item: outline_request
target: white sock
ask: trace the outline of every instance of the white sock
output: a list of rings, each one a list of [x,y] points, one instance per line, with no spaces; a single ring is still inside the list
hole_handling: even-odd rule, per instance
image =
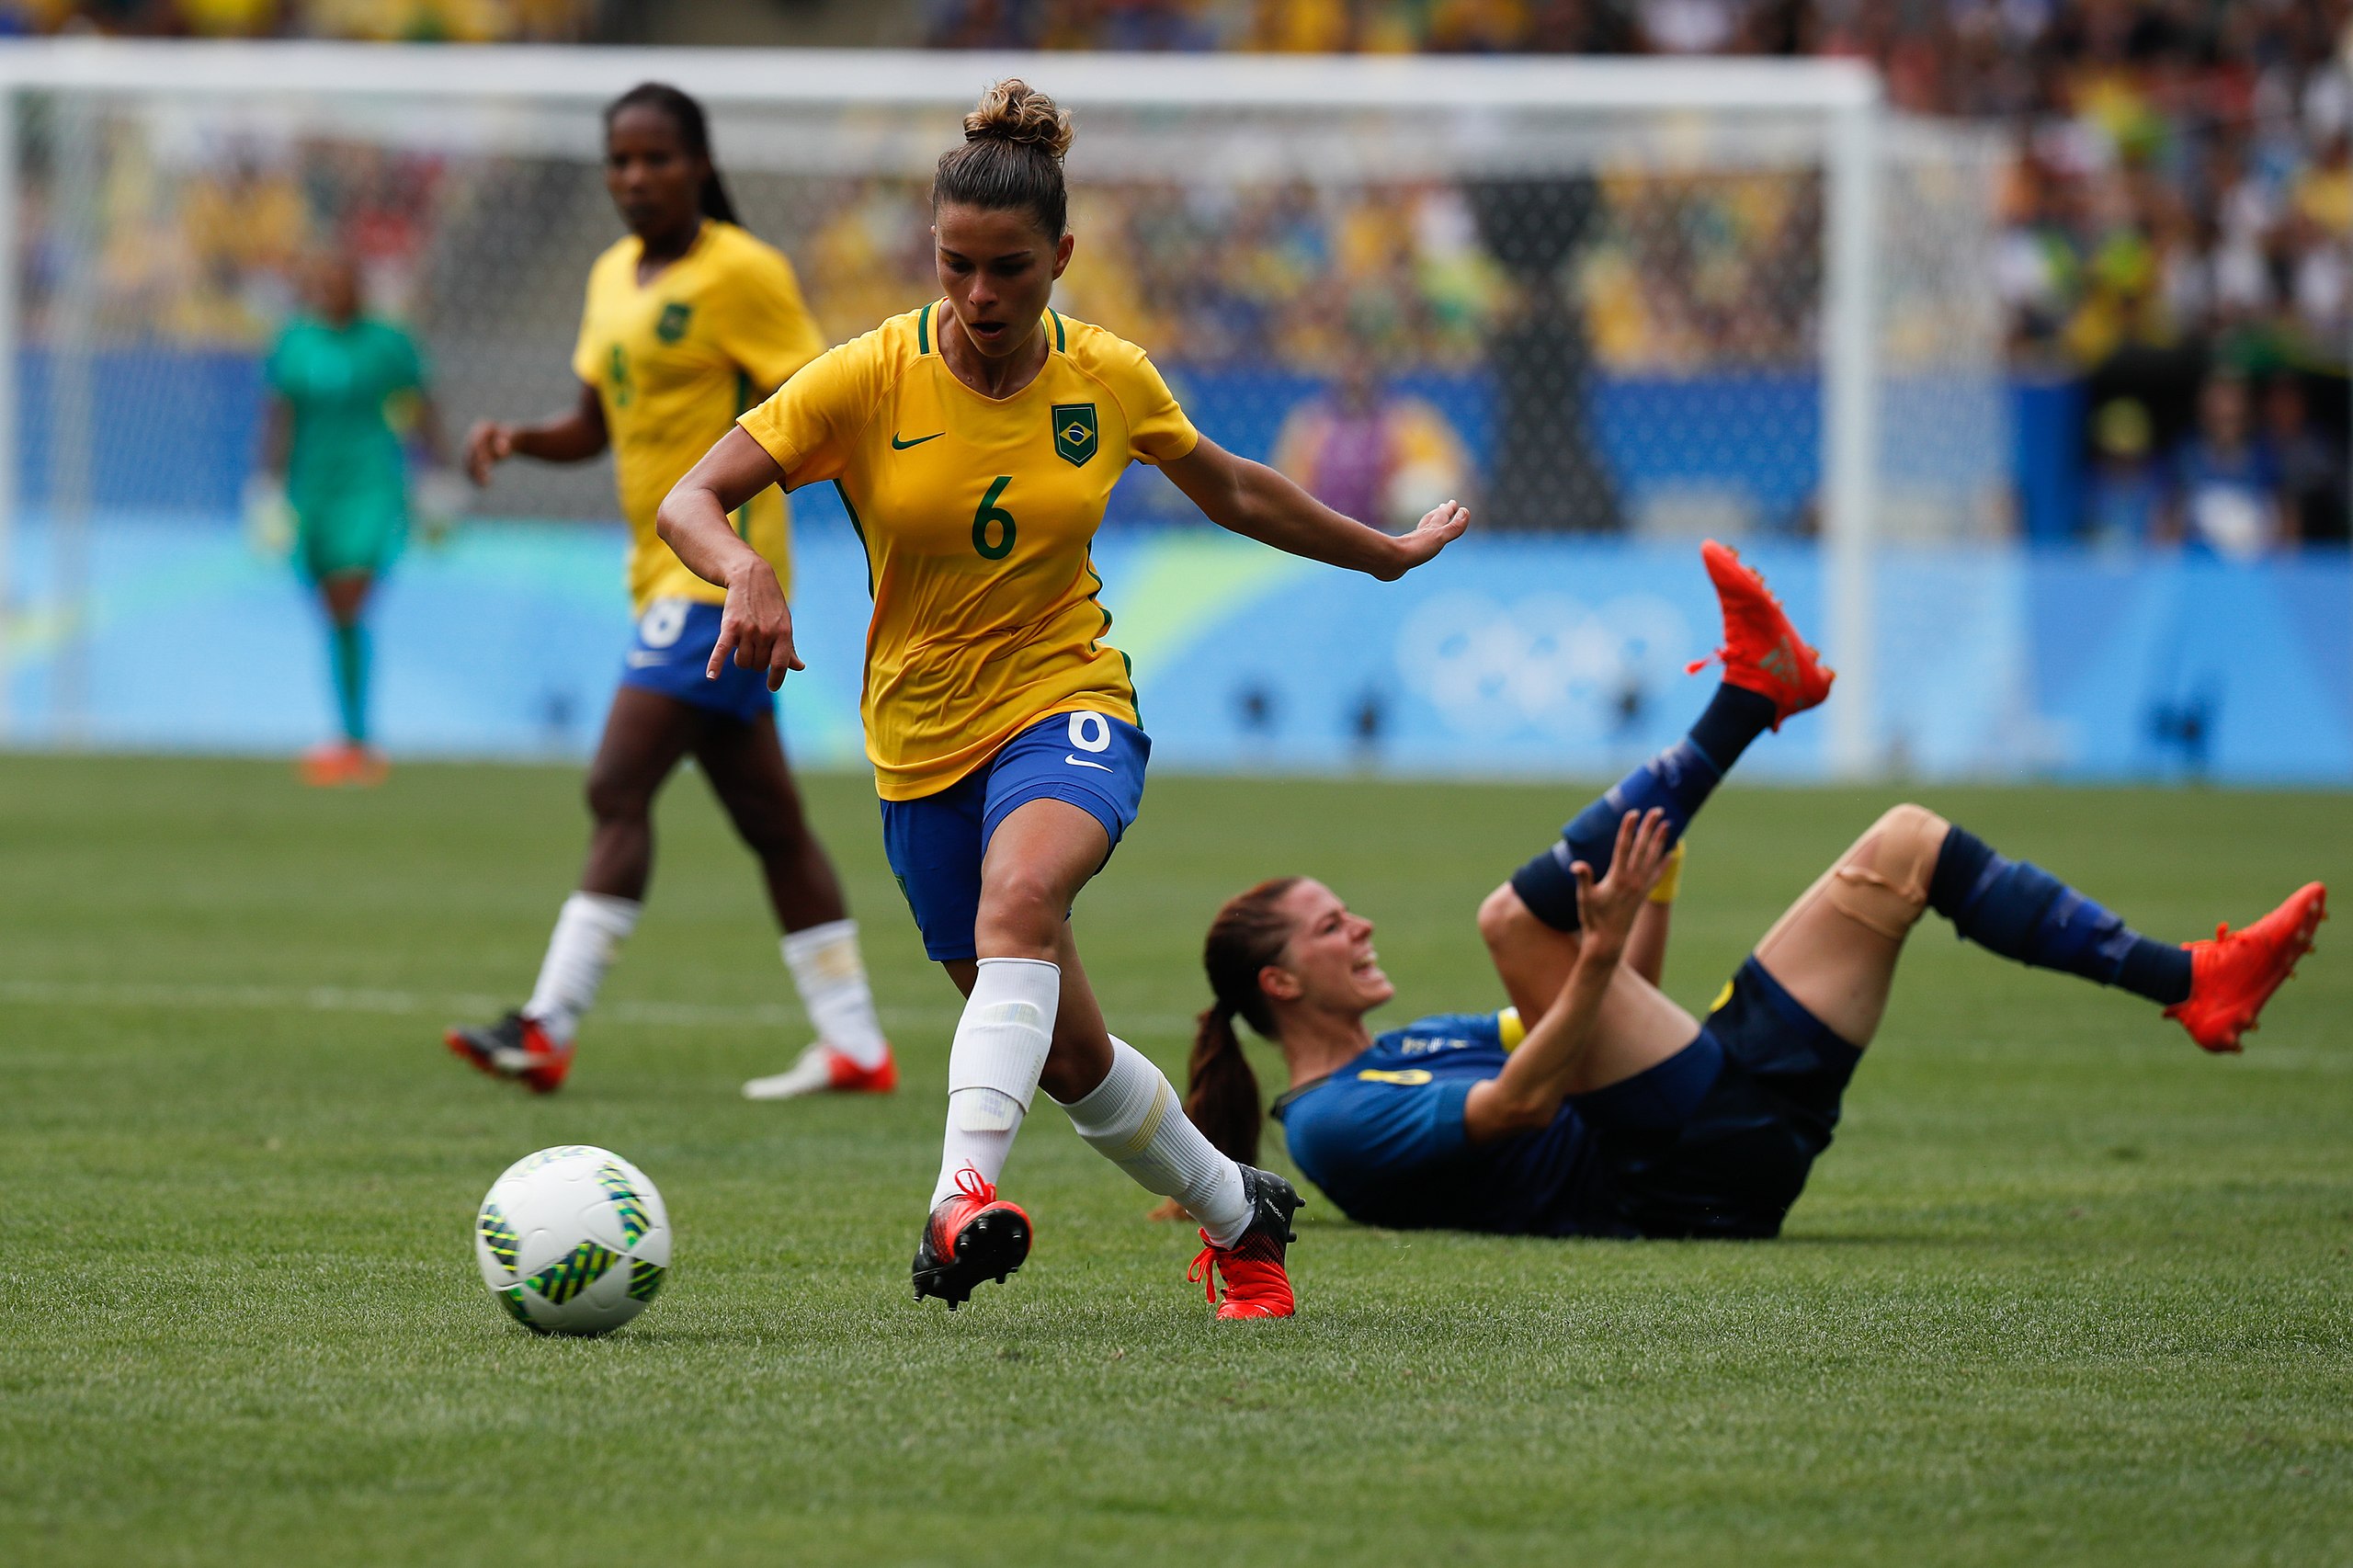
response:
[[[575,891],[563,904],[531,997],[522,1011],[559,1044],[574,1039],[579,1020],[593,1004],[605,972],[615,958],[620,942],[631,933],[642,909],[640,902]]]
[[[969,1166],[992,1186],[996,1182],[1036,1091],[1049,1051],[1059,1003],[1060,966],[1048,961],[1014,959],[981,959],[977,964],[977,976],[950,1047],[949,1106],[941,1166],[930,1204],[935,1208],[956,1191],[956,1175]]]
[[[782,956],[819,1039],[866,1069],[880,1068],[890,1051],[878,1019],[858,942],[857,922],[846,918],[786,934],[780,942]]]
[[[1112,1067],[1104,1081],[1084,1097],[1064,1107],[1081,1138],[1152,1193],[1176,1199],[1220,1246],[1231,1246],[1247,1228],[1251,1215],[1238,1164],[1214,1147],[1184,1114],[1179,1097],[1167,1078],[1148,1058],[1114,1036]]]

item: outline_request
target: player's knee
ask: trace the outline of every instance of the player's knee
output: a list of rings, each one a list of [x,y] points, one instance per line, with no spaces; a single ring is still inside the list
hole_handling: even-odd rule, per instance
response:
[[[648,814],[651,795],[628,780],[591,769],[584,792],[585,803],[592,819],[600,825],[641,820]]]
[[[1010,935],[1032,939],[1055,929],[1066,916],[1068,899],[1047,874],[1028,866],[1016,866],[992,871],[983,881],[979,912],[980,925]]]
[[[1477,915],[1478,930],[1491,952],[1503,952],[1522,942],[1539,924],[1513,886],[1506,881],[1490,892],[1482,903]]]
[[[1906,802],[1889,809],[1841,859],[1828,881],[1827,895],[1832,906],[1856,922],[1901,942],[1925,910],[1938,859],[1950,825],[1945,819],[1919,805]]]

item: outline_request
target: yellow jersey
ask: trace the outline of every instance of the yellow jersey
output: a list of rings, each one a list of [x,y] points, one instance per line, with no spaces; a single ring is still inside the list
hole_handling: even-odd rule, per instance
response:
[[[626,578],[637,615],[656,598],[676,597],[717,604],[725,594],[689,571],[655,533],[655,511],[672,486],[723,436],[738,415],[824,350],[824,344],[785,256],[733,224],[707,219],[688,252],[641,286],[637,275],[642,243],[632,234],[609,247],[592,266],[573,363],[576,375],[598,392],[613,456],[620,503],[632,534]],[[781,494],[765,494],[735,515],[736,529],[790,582],[786,509]]]
[[[935,302],[824,354],[739,422],[785,472],[787,488],[834,480],[866,551],[872,600],[861,710],[879,794],[887,801],[915,800],[953,786],[1032,722],[1088,709],[1135,722],[1134,691],[1125,657],[1103,641],[1110,627],[1090,550],[1112,487],[1131,460],[1162,464],[1190,454],[1199,437],[1144,353],[1108,331],[1047,312],[1047,363],[1029,385],[1002,401],[983,396],[954,377],[938,352],[944,304]]]

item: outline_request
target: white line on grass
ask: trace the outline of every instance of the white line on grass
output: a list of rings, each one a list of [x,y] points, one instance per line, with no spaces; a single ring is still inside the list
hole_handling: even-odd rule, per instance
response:
[[[42,1006],[370,1014],[387,1016],[435,1015],[457,1018],[497,1015],[508,1005],[494,997],[460,994],[435,995],[405,991],[323,986],[211,985],[122,982],[73,983],[0,979],[0,1003]],[[735,1005],[620,1000],[599,1006],[598,1014],[614,1021],[659,1027],[804,1028],[805,1017],[801,1007],[777,1003]],[[944,1006],[881,1008],[885,1026],[954,1028],[961,1010]],[[1194,1020],[1172,1015],[1138,1015],[1119,1019],[1121,1026],[1145,1033],[1187,1033]]]

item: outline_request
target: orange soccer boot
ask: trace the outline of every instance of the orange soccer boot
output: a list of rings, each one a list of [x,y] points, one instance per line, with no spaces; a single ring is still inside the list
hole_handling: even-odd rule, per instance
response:
[[[956,1193],[939,1203],[928,1215],[913,1265],[913,1288],[916,1301],[932,1295],[944,1300],[951,1312],[969,1300],[975,1288],[992,1278],[1001,1283],[1026,1262],[1033,1233],[1029,1215],[1018,1206],[998,1199],[995,1187],[969,1165],[956,1174]]]
[[[824,1093],[861,1094],[889,1094],[896,1089],[898,1079],[894,1060],[886,1044],[882,1061],[873,1068],[865,1067],[836,1048],[818,1040],[806,1048],[790,1070],[749,1081],[741,1087],[745,1097],[756,1100],[780,1100]]]
[[[1204,1245],[1188,1272],[1188,1280],[1204,1285],[1209,1301],[1217,1305],[1217,1318],[1227,1320],[1290,1317],[1295,1312],[1294,1295],[1285,1269],[1286,1244],[1297,1239],[1290,1221],[1304,1200],[1286,1180],[1271,1173],[1245,1165],[1241,1167],[1245,1195],[1253,1210],[1250,1225],[1231,1247],[1219,1247],[1204,1230],[1199,1233]],[[1225,1288],[1223,1301],[1219,1301],[1218,1286],[1221,1278]]]
[[[1723,622],[1723,642],[1713,653],[1687,666],[1687,673],[1696,674],[1713,659],[1722,661],[1726,683],[1763,695],[1775,703],[1774,731],[1786,719],[1820,704],[1827,696],[1836,673],[1822,664],[1818,652],[1799,637],[1776,597],[1768,590],[1759,573],[1741,562],[1734,549],[1710,539],[1700,547],[1703,562],[1719,596]]]
[[[563,1085],[574,1059],[575,1047],[570,1042],[556,1043],[539,1024],[516,1009],[491,1025],[451,1028],[445,1033],[445,1043],[452,1052],[491,1076],[512,1080],[537,1094],[551,1094]]]
[[[2219,924],[2215,938],[2185,944],[2192,957],[2192,987],[2188,998],[2165,1009],[2165,1016],[2179,1021],[2203,1050],[2224,1054],[2242,1051],[2242,1035],[2256,1028],[2260,1011],[2313,946],[2317,926],[2326,916],[2325,885],[2314,881],[2300,889],[2274,911],[2236,933]]]

